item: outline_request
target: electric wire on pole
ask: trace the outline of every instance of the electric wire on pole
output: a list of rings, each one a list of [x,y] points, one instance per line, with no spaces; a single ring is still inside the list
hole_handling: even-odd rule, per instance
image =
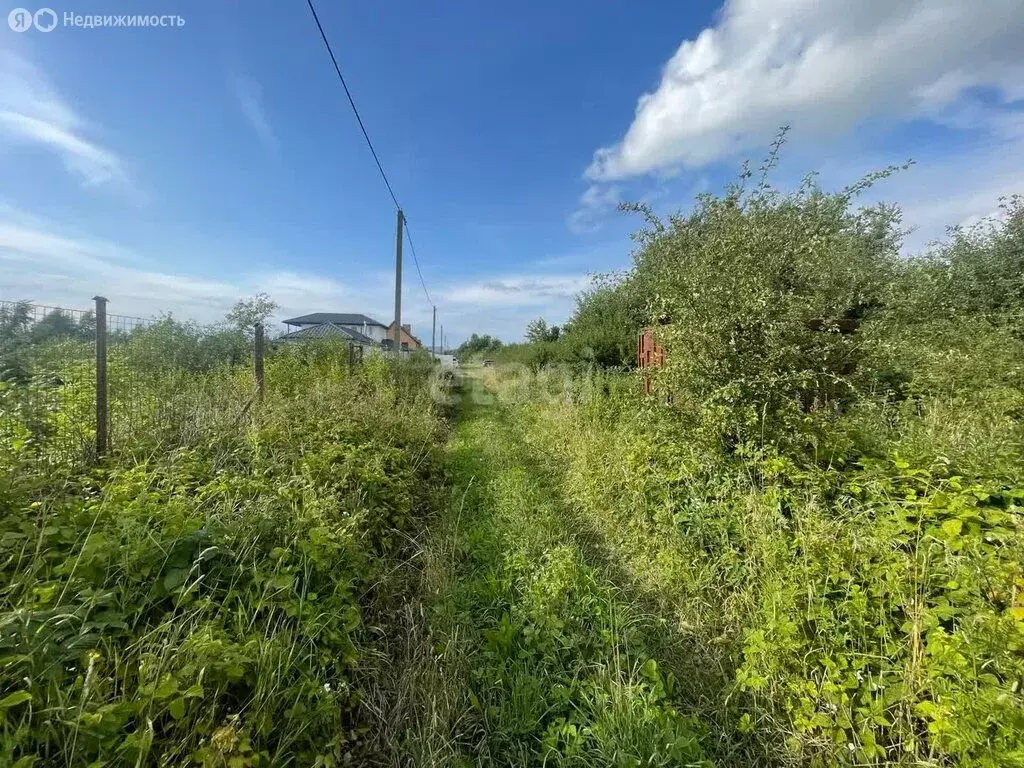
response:
[[[405,237],[408,241],[419,280],[428,304],[434,306],[426,285],[419,262],[417,253],[408,228],[408,222],[369,135],[324,29],[312,0],[306,0],[324,45],[328,53],[363,136],[376,164],[377,168],[397,211],[396,254],[396,272],[395,325],[394,340],[396,355],[401,355],[401,278],[403,227]],[[436,319],[436,305],[434,311]]]

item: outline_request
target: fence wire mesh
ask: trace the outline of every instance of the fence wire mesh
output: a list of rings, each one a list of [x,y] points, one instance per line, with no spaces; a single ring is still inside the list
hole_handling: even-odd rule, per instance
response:
[[[222,325],[202,325],[166,317],[150,319],[105,312],[106,299],[98,299],[97,311],[44,306],[23,302],[0,302],[0,451],[11,452],[10,459],[76,463],[96,458],[97,446],[118,452],[159,451],[191,444],[218,434],[237,432],[256,405],[258,394],[254,358],[257,348],[253,335]],[[282,388],[344,368],[350,375],[363,363],[365,348],[343,341],[281,342],[266,340],[267,355],[275,360]],[[97,384],[97,365],[105,360],[106,386]],[[98,425],[96,413],[107,413]]]
[[[137,446],[170,447],[191,443],[208,433],[237,426],[254,395],[255,383],[251,363],[253,341],[240,331],[177,321],[169,317],[155,320],[111,314],[107,317],[110,432],[111,445],[127,449]]]
[[[95,314],[91,311],[69,309],[5,301],[0,304],[0,449],[18,455],[44,454],[54,461],[78,461],[90,458],[95,438]]]

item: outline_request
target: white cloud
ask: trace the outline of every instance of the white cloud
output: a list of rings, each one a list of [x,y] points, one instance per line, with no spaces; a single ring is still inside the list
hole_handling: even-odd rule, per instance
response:
[[[268,149],[277,151],[278,143],[275,134],[271,126],[264,107],[261,86],[255,79],[245,76],[238,76],[233,79],[233,89],[243,115],[261,141]]]
[[[847,132],[865,118],[886,115],[896,118],[937,117],[963,99],[966,89],[980,86],[994,88],[1007,103],[1024,97],[1024,6],[1017,0],[909,0],[728,0],[717,24],[682,44],[666,65],[658,89],[640,97],[632,123],[621,142],[598,150],[585,175],[593,181],[611,181],[649,173],[698,167],[765,143],[781,124],[792,124],[798,135],[825,138]]]
[[[590,277],[583,275],[533,275],[487,279],[458,285],[442,295],[446,301],[458,304],[482,305],[486,307],[529,307],[542,306],[557,302],[571,301],[579,292],[589,285]]]
[[[0,300],[30,300],[44,304],[74,308],[86,308],[92,295],[101,294],[109,297],[110,313],[146,317],[169,311],[182,318],[208,322],[220,320],[237,299],[261,291],[269,293],[282,306],[278,316],[283,317],[324,308],[331,309],[353,302],[352,292],[344,284],[326,277],[282,271],[243,276],[231,281],[191,275],[179,275],[138,267],[139,259],[130,257],[123,247],[101,241],[72,237],[42,227],[43,223],[24,216],[5,206],[0,208]]]
[[[63,100],[41,71],[28,60],[10,51],[0,51],[0,141],[33,144],[49,149],[61,158],[69,172],[80,179],[86,186],[111,185],[136,195],[120,158],[112,151],[84,137],[85,123],[67,102]]]
[[[577,294],[590,285],[591,277],[583,274],[551,274],[539,273],[481,279],[458,284],[439,295],[439,320],[443,325],[451,346],[456,346],[472,333],[493,335],[507,342],[522,340],[527,323],[540,316],[555,324],[561,324],[572,314]],[[425,328],[429,329],[429,314]]]
[[[0,301],[29,300],[39,304],[76,309],[87,309],[96,293],[108,297],[110,314],[147,318],[169,311],[176,317],[205,323],[221,320],[237,299],[265,291],[281,306],[275,315],[277,320],[317,311],[361,312],[388,324],[393,314],[393,275],[383,272],[354,276],[344,283],[324,275],[281,269],[242,275],[228,279],[186,274],[173,274],[147,266],[151,261],[117,244],[68,232],[61,225],[32,216],[0,201]],[[432,308],[425,302],[416,285],[405,282],[403,322],[413,324],[413,332],[429,344]],[[441,314],[450,336],[472,330],[470,326],[456,330],[455,313]]]
[[[179,318],[207,322],[219,321],[238,298],[264,291],[280,304],[277,320],[316,311],[361,312],[388,324],[393,316],[393,276],[388,270],[347,276],[344,283],[325,275],[282,270],[240,275],[228,279],[166,272],[149,266],[151,261],[120,245],[74,233],[53,222],[40,219],[0,202],[0,300],[30,300],[39,304],[87,310],[96,293],[108,297],[110,314],[149,318],[168,310]],[[438,334],[442,325],[450,344],[456,346],[472,332],[490,333],[506,340],[521,339],[526,323],[540,315],[557,324],[570,315],[578,292],[589,284],[589,278],[580,274],[537,274],[467,281],[447,290],[438,288]],[[430,343],[432,311],[412,277],[405,282],[403,320],[424,343]]]
[[[903,212],[903,224],[914,229],[904,244],[907,253],[919,252],[930,242],[943,238],[948,227],[956,225],[969,225],[998,212],[999,198],[1024,192],[1024,141],[1008,142],[998,141],[948,157],[921,163],[883,182],[868,195],[868,200],[890,200],[899,204]]]
[[[591,183],[581,197],[578,208],[568,217],[567,224],[570,230],[576,234],[583,234],[597,231],[600,227],[602,219],[620,203],[621,190],[616,186],[603,186]]]

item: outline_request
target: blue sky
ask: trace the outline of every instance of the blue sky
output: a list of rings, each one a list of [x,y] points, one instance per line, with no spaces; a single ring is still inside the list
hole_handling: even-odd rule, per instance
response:
[[[622,2],[490,3],[318,2],[319,13],[389,177],[407,216],[428,288],[453,343],[474,331],[516,340],[534,316],[563,321],[588,274],[628,266],[634,221],[614,211],[618,199],[647,199],[663,214],[689,206],[695,192],[721,189],[747,157],[758,161],[779,124],[792,124],[791,142],[775,180],[784,186],[817,169],[826,184],[844,185],[869,170],[912,157],[918,164],[871,194],[904,204],[911,251],[940,235],[946,225],[969,222],[997,210],[998,197],[1024,188],[1024,2],[988,0],[983,15],[968,1],[735,0],[727,3]],[[303,1],[151,0],[50,7],[79,14],[174,13],[186,20],[181,28],[12,30],[0,22],[0,296],[82,308],[96,292],[109,296],[112,312],[216,320],[239,297],[264,289],[282,304],[281,317],[308,311],[361,311],[386,320],[391,313],[395,213]],[[430,310],[406,250],[405,315],[417,333],[429,336]],[[5,2],[0,19],[20,3]]]

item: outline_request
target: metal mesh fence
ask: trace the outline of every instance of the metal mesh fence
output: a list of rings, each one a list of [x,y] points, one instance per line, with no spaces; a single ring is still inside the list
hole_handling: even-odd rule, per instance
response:
[[[95,435],[95,316],[92,311],[76,310],[5,301],[0,303],[0,449],[18,456],[44,455],[55,461],[80,461],[91,456]]]
[[[190,443],[205,434],[237,425],[254,397],[255,381],[252,367],[253,341],[241,332],[178,322],[169,318],[150,320],[113,314],[108,316],[108,363],[110,434],[111,444],[125,448],[138,446],[169,447]]]
[[[290,376],[293,381],[346,368],[350,376],[363,361],[365,348],[339,341],[259,343],[259,337],[222,326],[208,326],[167,318],[147,319],[107,313],[106,300],[98,297],[95,310],[74,310],[15,302],[0,302],[0,449],[15,461],[83,462],[105,452],[159,451],[189,444],[219,433],[237,431],[262,395],[263,349],[276,360],[283,381]]]

